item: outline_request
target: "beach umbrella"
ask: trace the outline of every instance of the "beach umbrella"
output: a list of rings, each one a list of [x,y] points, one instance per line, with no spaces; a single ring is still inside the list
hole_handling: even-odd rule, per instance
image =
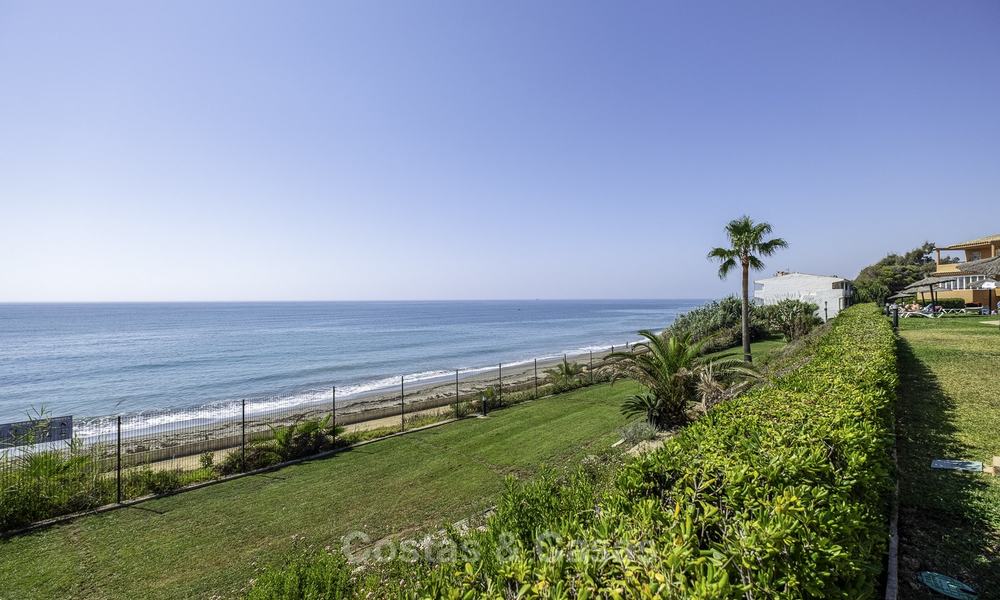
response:
[[[935,286],[956,281],[956,278],[940,277],[932,277],[924,278],[909,285],[900,291],[900,293],[920,293],[922,296],[925,291],[929,291],[932,303],[936,304],[936,300],[934,292]]]

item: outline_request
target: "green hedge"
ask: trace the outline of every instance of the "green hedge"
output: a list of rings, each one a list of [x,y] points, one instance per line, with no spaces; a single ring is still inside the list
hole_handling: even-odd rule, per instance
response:
[[[585,468],[567,482],[549,477],[525,484],[510,483],[484,530],[456,537],[460,559],[441,563],[422,559],[410,564],[411,581],[402,595],[413,597],[471,598],[475,597],[624,598],[668,597],[699,598],[856,598],[876,596],[887,538],[887,501],[891,483],[890,459],[892,409],[896,383],[894,339],[888,323],[873,305],[860,305],[843,312],[813,349],[814,357],[796,372],[720,406],[657,451],[618,469],[608,485]],[[380,588],[362,568],[350,595],[381,595]],[[301,589],[303,569],[271,572],[271,584],[286,578],[284,589]]]

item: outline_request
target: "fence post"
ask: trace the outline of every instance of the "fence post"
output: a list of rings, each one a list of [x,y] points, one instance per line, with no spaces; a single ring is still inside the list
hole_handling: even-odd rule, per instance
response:
[[[537,357],[534,360],[534,396],[537,400],[538,396],[538,385],[537,362]]]
[[[405,431],[405,409],[404,398],[405,394],[404,385],[404,377],[406,376],[401,375],[400,382],[401,396],[400,400],[401,416],[401,431]]]
[[[117,418],[116,466],[116,479],[117,503],[121,504],[123,500],[122,485],[121,443],[121,416],[119,415]]]
[[[590,350],[590,366],[589,370],[590,378],[590,382],[592,385],[594,381],[593,372],[593,352],[594,351]]]
[[[332,386],[332,409],[331,413],[332,429],[335,433],[336,427],[336,386]]]
[[[498,391],[497,398],[498,406],[502,405],[502,363],[498,363]]]
[[[246,417],[245,413],[246,403],[246,399],[241,399],[241,469],[245,471],[246,469],[245,459],[246,439]]]
[[[459,402],[459,370],[456,369],[455,374],[455,386],[456,394],[455,405],[457,406]]]

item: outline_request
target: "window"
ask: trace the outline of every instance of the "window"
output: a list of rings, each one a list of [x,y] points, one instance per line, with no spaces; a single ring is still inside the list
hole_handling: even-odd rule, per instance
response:
[[[837,281],[832,283],[832,289],[844,289],[845,283],[845,281]]]

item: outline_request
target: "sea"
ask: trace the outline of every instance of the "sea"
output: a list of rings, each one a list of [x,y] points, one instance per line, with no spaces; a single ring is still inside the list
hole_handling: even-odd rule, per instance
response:
[[[336,385],[338,402],[347,403],[398,385],[400,376],[415,385],[454,375],[456,369],[469,373],[564,355],[579,355],[636,340],[638,329],[662,330],[681,314],[701,304],[703,300],[530,300],[516,301],[283,302],[277,303],[162,303],[0,304],[0,425],[41,415],[72,415],[81,433],[97,434],[109,415],[155,414],[161,424],[211,420],[213,415],[225,413],[244,398],[279,398],[283,407],[312,403]]]

